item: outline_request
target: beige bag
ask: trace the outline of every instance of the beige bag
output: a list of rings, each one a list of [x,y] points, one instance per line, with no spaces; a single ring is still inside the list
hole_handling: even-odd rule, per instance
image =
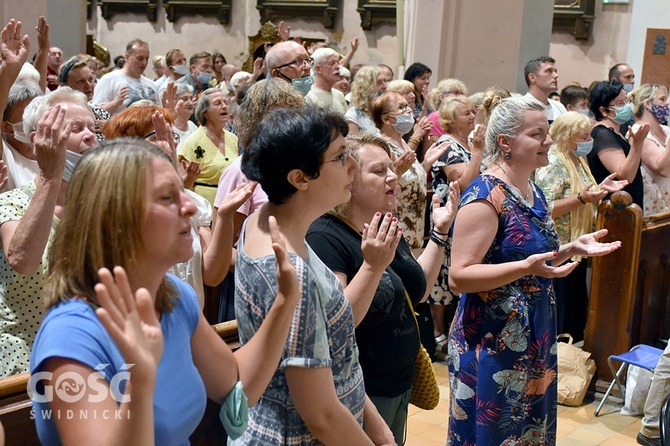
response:
[[[556,339],[565,338],[569,338],[569,343],[558,342],[557,350],[558,358],[558,403],[569,406],[577,406],[581,405],[595,372],[596,368],[595,361],[589,358],[591,354],[579,348],[572,345],[573,339],[569,334],[560,334]]]

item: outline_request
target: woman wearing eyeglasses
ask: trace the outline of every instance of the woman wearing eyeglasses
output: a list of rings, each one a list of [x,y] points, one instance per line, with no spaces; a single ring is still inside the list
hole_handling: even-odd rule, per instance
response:
[[[623,190],[629,193],[636,204],[643,208],[643,181],[640,167],[641,163],[641,154],[645,139],[649,131],[649,124],[645,123],[632,126],[628,133],[628,138],[620,133],[619,126],[629,120],[633,115],[632,107],[627,101],[626,93],[621,83],[615,80],[601,82],[595,85],[590,94],[590,110],[594,115],[597,122],[591,133],[593,140],[593,149],[587,156],[590,169],[596,182],[600,183],[610,175],[615,173],[618,180],[627,180],[628,184]]]
[[[371,112],[375,123],[380,130],[381,134],[391,142],[393,169],[398,176],[399,189],[397,197],[397,215],[405,237],[411,248],[421,248],[423,244],[427,189],[427,175],[432,165],[450,145],[444,144],[439,146],[434,145],[429,148],[425,155],[423,163],[418,161],[416,154],[401,137],[413,129],[414,123],[413,111],[402,94],[394,92],[387,92],[378,98],[372,103]]]
[[[193,190],[205,198],[213,205],[221,173],[239,156],[237,136],[225,129],[230,120],[230,115],[227,99],[223,91],[217,88],[211,88],[204,91],[198,100],[195,109],[195,118],[201,126],[180,145],[179,160],[186,169],[185,162],[200,162],[200,172],[195,181]]]

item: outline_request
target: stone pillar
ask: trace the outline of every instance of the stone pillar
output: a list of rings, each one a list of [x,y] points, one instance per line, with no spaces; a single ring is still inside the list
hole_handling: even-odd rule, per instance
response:
[[[549,0],[409,0],[406,12],[407,45],[405,61],[407,66],[414,62],[424,63],[433,69],[431,88],[441,79],[451,77],[463,80],[472,93],[494,85],[522,93],[527,91],[523,76],[523,68],[528,61],[536,57],[549,54],[553,9],[553,2]]]

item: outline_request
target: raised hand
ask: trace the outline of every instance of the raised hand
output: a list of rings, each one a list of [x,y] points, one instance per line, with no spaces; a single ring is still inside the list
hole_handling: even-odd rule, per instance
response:
[[[416,159],[416,153],[411,150],[407,150],[401,155],[395,158],[393,162],[393,170],[398,176],[402,176],[412,165]]]
[[[637,147],[642,148],[643,143],[649,132],[649,123],[636,123],[630,128],[629,133],[629,138],[632,142],[631,145]]]
[[[190,161],[182,159],[180,163],[182,171],[184,175],[183,178],[184,186],[186,189],[190,189],[193,187],[195,180],[199,177],[201,170],[201,166],[199,162],[195,161]]]
[[[9,65],[15,65],[22,66],[27,60],[30,48],[30,42],[27,35],[21,37],[22,23],[12,18],[6,26],[5,26],[0,34],[0,51],[3,61]]]
[[[277,267],[278,291],[277,299],[282,295],[284,300],[290,301],[297,304],[301,296],[300,285],[295,268],[291,261],[287,251],[285,243],[279,231],[278,225],[274,216],[270,216],[268,220],[268,226],[271,237],[273,250],[275,254]]]
[[[290,26],[285,26],[284,21],[280,21],[277,31],[280,39],[281,41],[285,41],[289,40],[290,36],[290,32],[291,30]]]
[[[264,63],[264,59],[260,57],[258,57],[254,60],[253,67],[252,80],[256,80],[262,74],[266,74],[267,70],[265,65]]]
[[[175,83],[171,81],[169,81],[166,88],[163,91],[161,99],[161,103],[164,108],[173,112],[175,112],[177,108],[177,102],[176,97],[177,87]]]
[[[402,228],[399,227],[397,218],[393,217],[391,213],[387,213],[382,217],[381,213],[377,212],[373,217],[369,224],[365,223],[362,235],[361,247],[365,262],[370,265],[373,269],[385,269],[393,260],[398,245],[402,236]]]
[[[440,197],[435,193],[432,198],[432,220],[434,228],[439,232],[444,233],[448,232],[456,216],[460,202],[460,188],[457,180],[449,183],[449,192],[447,200],[444,206],[441,206]]]
[[[127,364],[134,364],[131,373],[133,383],[155,381],[156,371],[163,352],[164,343],[162,329],[155,310],[155,300],[146,288],[140,288],[133,294],[124,268],[116,266],[113,275],[107,268],[102,268],[97,272],[101,282],[94,287],[96,295],[101,307],[96,309],[96,313],[101,322],[119,348]]]
[[[37,40],[39,49],[44,51],[48,51],[50,44],[50,30],[49,25],[47,21],[44,16],[40,16],[36,28],[38,35]]]
[[[426,150],[422,164],[427,173],[431,169],[432,165],[451,147],[451,142],[447,141],[438,144],[437,142],[433,144]]]
[[[350,50],[352,54],[356,52],[358,49],[360,42],[358,38],[356,37],[350,42],[351,48],[351,50]]]
[[[611,174],[602,181],[599,185],[600,188],[608,193],[612,193],[623,189],[628,184],[628,180],[615,180],[617,174]]]
[[[219,217],[229,216],[234,214],[237,209],[249,198],[257,186],[257,182],[252,181],[248,183],[241,183],[222,200],[217,212]]]
[[[482,124],[477,124],[474,129],[473,134],[473,138],[471,142],[469,140],[469,148],[471,153],[483,153],[485,145],[486,126]]]
[[[413,128],[413,136],[417,137],[417,138],[421,139],[430,132],[432,125],[426,116],[421,116],[416,122]]]
[[[32,141],[35,148],[35,154],[40,170],[40,175],[47,180],[58,179],[62,178],[65,166],[66,152],[67,147],[66,144],[71,132],[72,125],[72,121],[65,122],[65,110],[59,105],[55,105],[54,107],[47,109],[38,122],[36,128],[34,137]]]
[[[170,123],[169,125],[160,111],[156,110],[152,116],[152,122],[154,127],[155,137],[155,144],[170,157],[171,160],[176,167],[176,154],[177,140],[176,142]]]

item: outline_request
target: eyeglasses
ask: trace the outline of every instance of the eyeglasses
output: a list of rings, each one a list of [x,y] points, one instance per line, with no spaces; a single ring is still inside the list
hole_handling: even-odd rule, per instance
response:
[[[298,67],[302,67],[305,63],[309,65],[311,67],[314,63],[314,59],[310,57],[308,58],[298,58],[292,61],[282,65],[276,67],[275,69],[280,69],[288,66],[292,66],[296,68]]]
[[[623,102],[617,102],[619,103],[612,104],[608,107],[606,108],[617,108],[622,107],[626,105],[631,103],[631,102],[627,100]]]
[[[345,152],[344,152],[332,160],[326,161],[325,160],[326,163],[333,162],[337,162],[337,161],[341,162],[342,166],[345,166],[348,158],[350,154],[351,149],[346,149]]]
[[[402,111],[400,112],[410,111],[411,109],[411,107],[407,104],[403,104],[403,105],[390,109],[386,111],[382,112],[382,114],[387,114],[396,111]]]
[[[157,141],[156,137],[156,133],[154,130],[142,138],[150,142],[155,142]],[[176,142],[179,143],[180,141],[180,135],[175,132],[172,132],[173,137]]]

